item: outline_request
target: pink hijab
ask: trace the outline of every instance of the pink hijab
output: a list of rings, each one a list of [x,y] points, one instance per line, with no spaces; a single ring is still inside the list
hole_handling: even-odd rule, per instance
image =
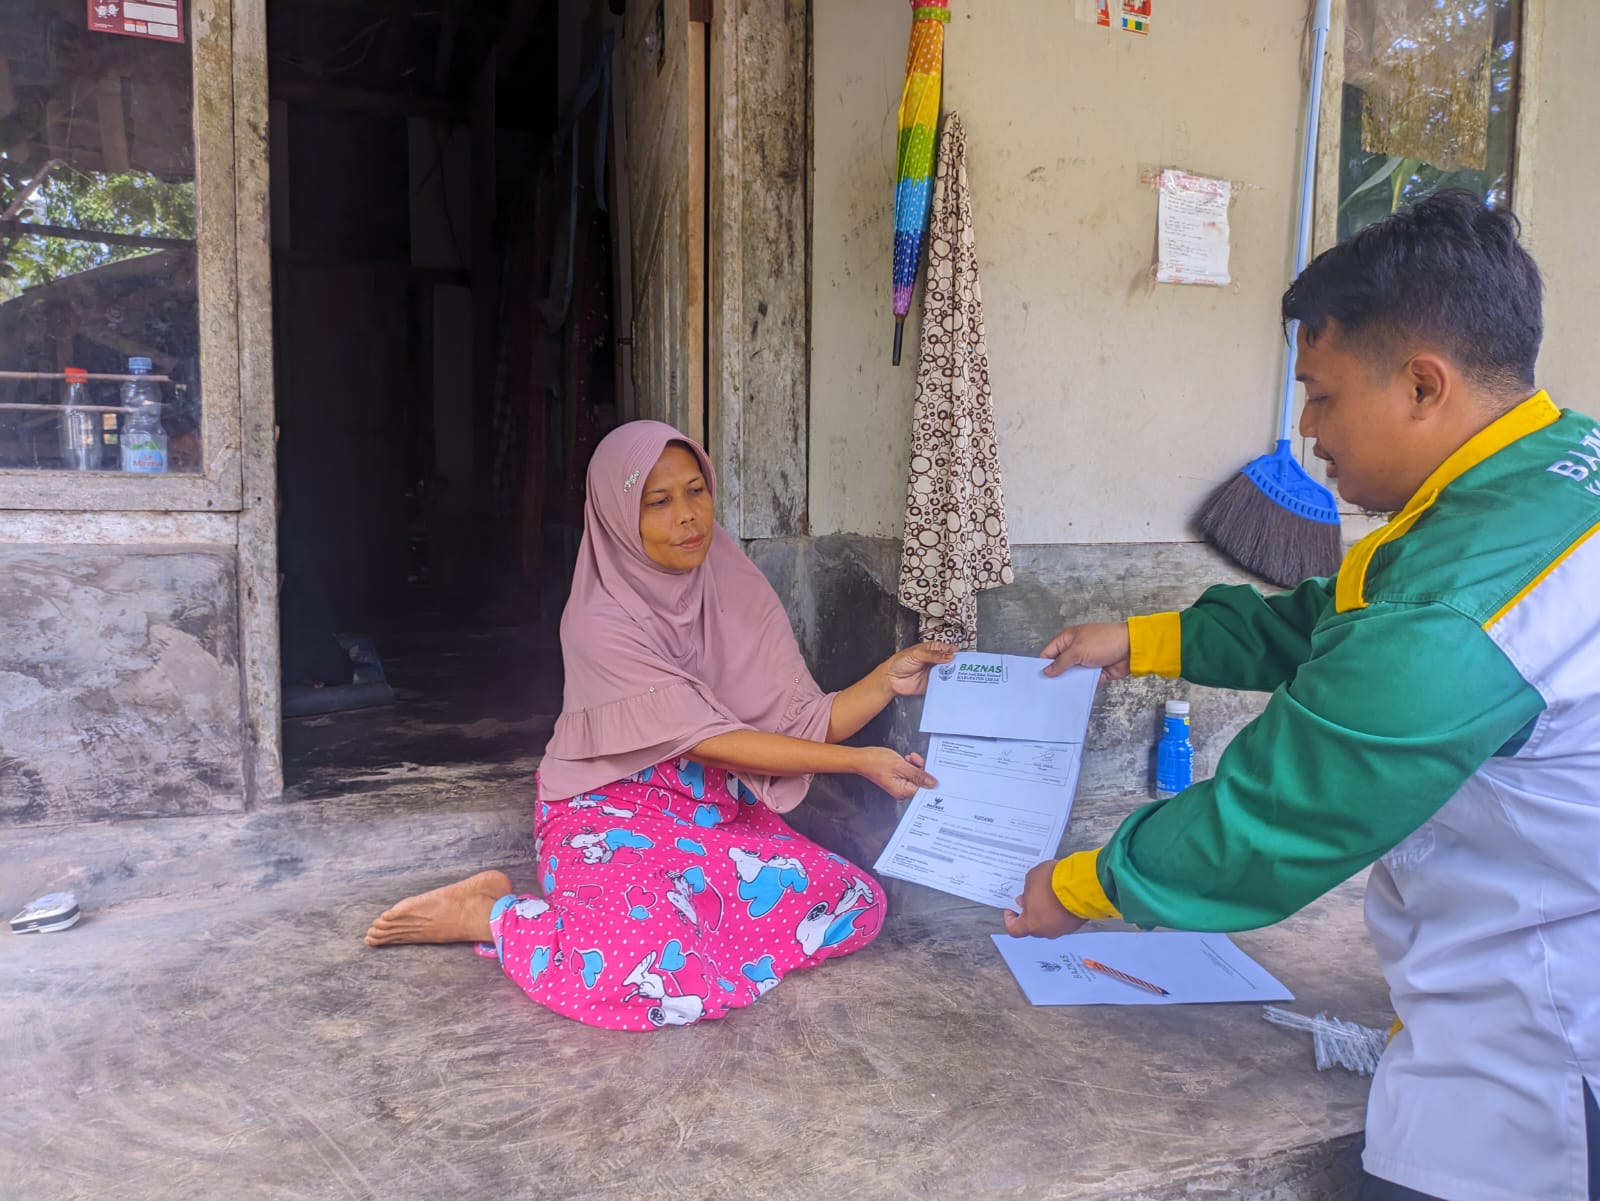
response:
[[[749,728],[821,742],[826,739],[834,697],[821,691],[801,658],[787,615],[767,580],[720,525],[713,528],[711,549],[701,566],[686,574],[669,571],[647,557],[639,529],[640,495],[646,478],[669,443],[679,442],[693,450],[714,495],[713,471],[703,449],[666,424],[641,420],[621,426],[600,442],[588,468],[584,534],[561,627],[565,680],[564,706],[540,769],[540,795],[547,800],[589,792],[663,761],[680,757],[707,737]],[[782,813],[800,803],[811,778],[745,775],[740,779],[768,805]]]

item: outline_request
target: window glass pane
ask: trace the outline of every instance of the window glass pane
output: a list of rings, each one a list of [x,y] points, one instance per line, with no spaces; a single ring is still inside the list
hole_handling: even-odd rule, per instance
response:
[[[1476,193],[1492,206],[1510,205],[1522,16],[1522,0],[1350,0],[1347,12],[1340,153],[1338,236],[1342,239],[1394,211],[1399,205],[1445,187],[1462,187]]]
[[[63,0],[5,0],[0,5],[0,469],[197,472],[201,469],[198,305],[192,71],[186,5],[166,0],[131,6],[150,21],[126,33],[119,4]],[[88,373],[81,384],[62,379],[70,367]]]

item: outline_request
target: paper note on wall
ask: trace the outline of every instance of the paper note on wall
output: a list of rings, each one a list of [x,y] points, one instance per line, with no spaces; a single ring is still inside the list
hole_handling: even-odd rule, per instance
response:
[[[1211,179],[1172,169],[1162,171],[1159,181],[1159,220],[1157,282],[1225,286],[1231,282],[1229,271],[1230,236],[1228,210],[1233,186],[1228,181]]]
[[[1109,28],[1111,24],[1110,8],[1112,0],[1075,0],[1075,14],[1078,20],[1103,27]]]

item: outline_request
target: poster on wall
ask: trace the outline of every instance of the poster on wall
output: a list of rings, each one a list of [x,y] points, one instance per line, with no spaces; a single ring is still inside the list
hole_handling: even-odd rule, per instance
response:
[[[1124,31],[1141,35],[1149,35],[1151,12],[1153,0],[1121,0],[1121,27]]]
[[[182,0],[88,0],[88,29],[92,32],[107,33],[177,43],[184,42]]]
[[[1227,286],[1231,281],[1229,267],[1230,235],[1228,210],[1233,188],[1229,181],[1208,178],[1169,168],[1161,173],[1159,182],[1157,283]]]

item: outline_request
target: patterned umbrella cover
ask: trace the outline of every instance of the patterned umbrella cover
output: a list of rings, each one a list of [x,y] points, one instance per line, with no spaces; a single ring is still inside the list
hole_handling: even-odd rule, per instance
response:
[[[951,19],[947,0],[911,0],[913,16],[904,88],[899,109],[893,264],[893,311],[896,319],[893,364],[900,364],[904,321],[909,309],[930,207],[935,141],[940,103],[945,26]]]

